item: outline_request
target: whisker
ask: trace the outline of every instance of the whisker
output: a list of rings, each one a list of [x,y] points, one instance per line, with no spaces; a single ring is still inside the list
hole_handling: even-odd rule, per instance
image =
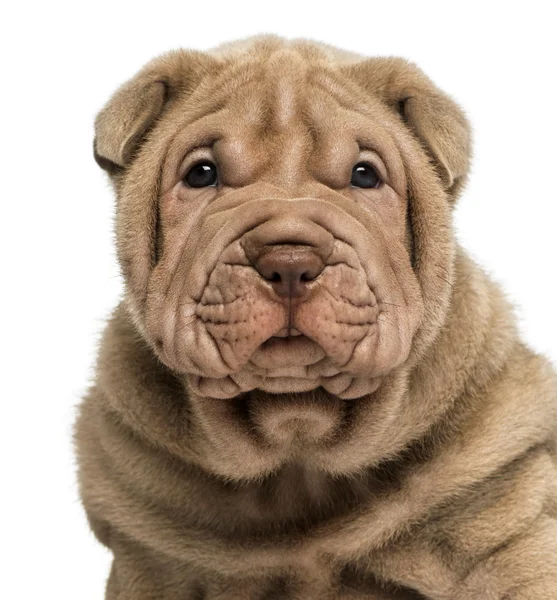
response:
[[[176,335],[179,335],[183,330],[194,322],[199,317],[196,315],[192,315],[192,316],[182,323],[181,323],[179,327],[176,331]]]
[[[392,322],[384,316],[384,312],[377,317],[378,322],[381,319],[383,322],[390,325],[396,329],[397,329],[396,324]],[[381,318],[382,317],[384,318]]]
[[[452,283],[447,279],[437,274],[436,276],[440,279],[446,283],[452,288],[454,287]]]

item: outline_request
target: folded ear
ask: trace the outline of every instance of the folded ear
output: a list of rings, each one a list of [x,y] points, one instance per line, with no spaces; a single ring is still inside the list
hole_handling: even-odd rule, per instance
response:
[[[379,96],[398,112],[406,124],[417,137],[431,157],[439,175],[448,193],[453,197],[457,196],[468,174],[471,155],[471,132],[469,124],[462,110],[450,97],[437,88],[429,78],[415,65],[399,58],[372,58],[346,67],[348,73],[365,89]]]
[[[153,60],[131,79],[125,83],[116,91],[95,119],[94,155],[97,163],[111,174],[116,174],[124,170],[131,161],[148,133],[169,104],[178,96],[192,91],[206,74],[216,68],[217,62],[214,58],[200,52],[179,50],[167,53]]]

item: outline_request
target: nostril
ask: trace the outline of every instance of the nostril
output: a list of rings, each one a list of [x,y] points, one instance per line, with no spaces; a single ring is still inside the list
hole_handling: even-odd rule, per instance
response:
[[[308,290],[306,284],[316,279],[324,269],[324,263],[320,256],[312,249],[305,246],[298,247],[286,246],[280,246],[264,252],[256,259],[253,265],[262,277],[272,284],[274,290],[279,296],[288,297],[300,297],[305,295]]]

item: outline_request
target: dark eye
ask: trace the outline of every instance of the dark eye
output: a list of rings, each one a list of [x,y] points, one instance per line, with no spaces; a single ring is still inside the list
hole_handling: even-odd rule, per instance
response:
[[[192,166],[185,176],[184,181],[190,188],[199,188],[203,187],[216,186],[218,179],[216,166],[211,161],[203,161]]]
[[[377,171],[371,164],[362,162],[355,165],[352,171],[351,182],[351,186],[359,188],[378,188],[381,183],[381,180]]]

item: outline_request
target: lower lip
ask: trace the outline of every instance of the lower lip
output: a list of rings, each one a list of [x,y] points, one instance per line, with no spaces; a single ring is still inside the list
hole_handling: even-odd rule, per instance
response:
[[[292,337],[273,337],[269,339],[260,346],[252,358],[253,363],[266,368],[276,368],[291,365],[308,365],[313,364],[324,358],[325,354],[321,347],[304,335]]]

